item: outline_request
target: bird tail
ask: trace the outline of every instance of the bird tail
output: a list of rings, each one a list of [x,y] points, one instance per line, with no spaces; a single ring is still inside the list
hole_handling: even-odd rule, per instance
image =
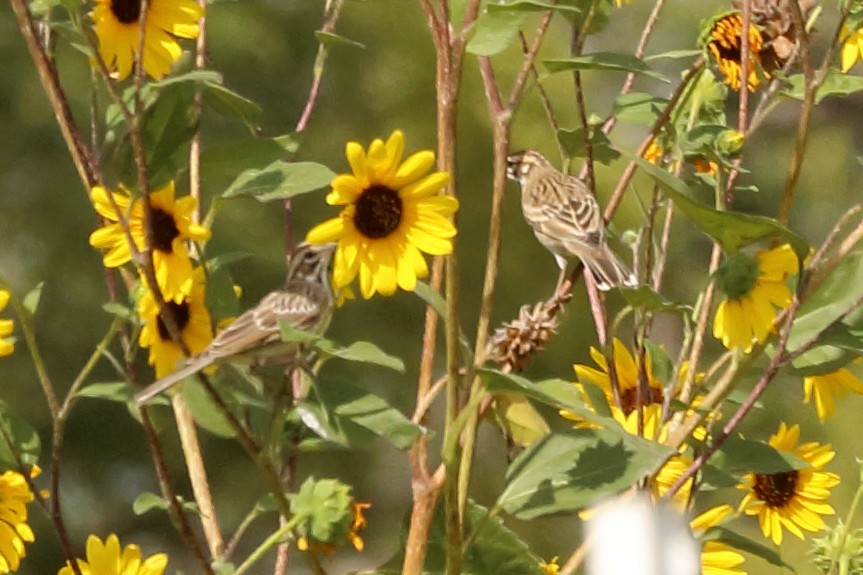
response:
[[[134,399],[137,405],[141,405],[163,392],[172,386],[191,376],[212,364],[214,360],[209,354],[204,354],[185,365],[176,371],[158,380],[135,395]]]
[[[603,245],[588,257],[583,258],[583,263],[591,272],[598,290],[607,291],[620,286],[637,287],[637,278],[618,258],[607,246]]]

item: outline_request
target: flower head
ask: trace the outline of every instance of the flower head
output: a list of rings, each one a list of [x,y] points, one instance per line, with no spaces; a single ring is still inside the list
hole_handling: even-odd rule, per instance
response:
[[[192,214],[198,203],[194,197],[186,196],[175,200],[174,185],[172,181],[163,188],[149,194],[153,220],[153,261],[159,286],[165,299],[179,303],[189,294],[192,286],[192,265],[186,244],[186,240],[205,241],[211,236],[209,230],[192,222]],[[138,251],[145,250],[147,243],[144,206],[140,197],[132,202],[128,195],[112,192],[113,204],[104,187],[98,186],[91,189],[91,199],[97,212],[110,223],[92,233],[89,241],[93,247],[107,250],[102,261],[106,267],[113,268],[121,266],[131,261],[132,254],[127,235],[115,209],[114,204],[124,216],[131,237]]]
[[[364,515],[364,511],[371,507],[371,503],[356,501],[352,501],[353,518],[348,531],[348,539],[357,551],[364,551],[364,542],[359,533],[367,527],[367,521]]]
[[[745,571],[738,567],[744,562],[744,557],[724,543],[716,540],[703,542],[701,557],[702,575],[745,575]],[[733,513],[732,507],[728,505],[719,505],[704,512],[691,521],[690,526],[695,536],[699,537],[710,528],[719,524],[724,518]]]
[[[776,248],[760,251],[753,258],[743,253],[734,254],[726,260],[717,272],[717,280],[727,297],[718,306],[714,320],[713,329],[714,336],[721,340],[727,349],[739,348],[746,354],[751,351],[755,342],[762,344],[772,330],[777,308],[786,308],[791,304],[792,294],[786,283],[787,278],[797,272],[798,265],[796,256],[788,243]]]
[[[159,553],[143,559],[141,549],[136,545],[128,545],[121,550],[118,538],[115,534],[111,534],[104,542],[94,535],[88,537],[86,545],[86,561],[77,559],[78,567],[83,575],[162,575],[166,569],[168,558],[166,554]],[[68,564],[58,571],[58,575],[74,575],[74,569]]]
[[[706,42],[707,48],[724,76],[724,82],[734,90],[739,90],[741,86],[741,72],[743,23],[742,16],[739,12],[732,12],[719,18],[714,22],[707,35]],[[749,49],[750,53],[747,84],[750,91],[756,90],[760,84],[756,70],[757,66],[760,61],[759,54],[763,42],[761,34],[755,26],[750,23],[749,36]]]
[[[14,341],[9,337],[12,333],[14,329],[14,322],[10,319],[0,319],[0,357],[11,355],[14,350]],[[4,310],[8,303],[11,296],[9,290],[0,290],[0,313]]]
[[[815,407],[820,421],[824,422],[835,410],[834,398],[841,397],[849,393],[863,394],[863,382],[845,367],[834,372],[826,374],[806,377],[803,378],[804,394],[804,400],[807,404],[814,398]]]
[[[421,252],[433,255],[448,255],[452,250],[452,240],[457,231],[449,218],[459,207],[455,197],[437,195],[448,183],[449,175],[444,172],[428,173],[435,163],[434,154],[428,150],[415,153],[403,161],[404,143],[402,132],[395,130],[385,143],[380,138],[373,141],[366,152],[359,143],[347,143],[346,153],[352,172],[336,176],[326,200],[328,204],[344,206],[339,216],[316,226],[308,233],[306,241],[313,244],[338,241],[334,267],[334,284],[337,289],[348,285],[359,275],[360,291],[366,299],[379,292],[383,295],[392,295],[398,287],[411,292],[415,287],[416,280],[427,275],[429,270]]]
[[[829,445],[812,442],[797,446],[800,430],[798,425],[788,427],[782,422],[777,433],[770,438],[769,446],[792,453],[808,463],[810,467],[770,474],[748,473],[738,488],[748,491],[739,505],[745,514],[757,516],[763,534],[777,545],[781,543],[783,536],[783,528],[802,539],[803,535],[801,529],[813,532],[821,531],[826,527],[821,515],[834,515],[834,510],[825,500],[829,497],[830,489],[839,483],[839,477],[831,472],[824,471],[823,467],[833,459],[836,454]]]
[[[203,8],[194,0],[150,0],[146,16],[143,61],[144,70],[153,78],[159,79],[169,73],[171,67],[183,54],[176,38],[197,38],[199,31],[198,21],[203,17]],[[122,80],[131,73],[139,45],[141,0],[95,0],[96,4],[91,14],[96,35],[99,41],[99,50],[101,57],[109,68],[114,68],[117,79]]]
[[[843,28],[842,35],[843,44],[841,54],[841,68],[842,72],[846,72],[854,66],[858,59],[863,59],[863,29],[851,30],[847,28]]]
[[[156,377],[161,378],[174,371],[178,362],[184,358],[183,350],[173,340],[167,327],[159,315],[159,307],[152,293],[147,289],[137,303],[137,313],[144,324],[138,341],[142,348],[149,348],[149,363],[155,366]],[[193,272],[193,280],[190,293],[179,302],[167,301],[166,306],[174,318],[183,340],[190,353],[195,354],[204,350],[213,339],[210,314],[204,304],[205,294],[204,268],[198,267]]]
[[[545,575],[558,575],[560,569],[560,565],[558,563],[559,557],[555,556],[549,562],[541,561],[539,564],[540,569],[544,572]]]
[[[35,539],[34,534],[28,523],[28,514],[27,505],[35,499],[27,480],[20,472],[9,470],[0,475],[0,574],[10,573],[19,570],[20,560],[26,556],[25,543],[32,543]],[[39,468],[34,466],[31,472],[31,478],[39,474]]]

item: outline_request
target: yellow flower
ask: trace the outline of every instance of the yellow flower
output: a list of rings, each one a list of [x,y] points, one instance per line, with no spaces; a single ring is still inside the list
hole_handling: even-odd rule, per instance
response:
[[[371,503],[365,502],[355,501],[351,503],[353,510],[353,519],[348,532],[348,538],[357,551],[364,551],[364,542],[359,533],[367,527],[367,521],[363,514],[365,510],[371,507]]]
[[[558,561],[559,557],[555,555],[549,562],[541,561],[539,564],[540,569],[547,575],[558,575],[560,568]]]
[[[658,144],[655,138],[650,144],[643,154],[643,158],[652,164],[657,165],[659,164],[661,159],[662,159],[663,153],[662,147]]]
[[[175,200],[174,184],[172,182],[149,195],[153,218],[153,259],[159,287],[165,299],[179,303],[189,294],[192,284],[192,263],[188,254],[186,240],[205,241],[210,238],[210,231],[203,227],[192,223],[192,214],[198,203],[194,197],[186,196]],[[110,223],[92,233],[89,240],[93,247],[107,250],[103,259],[104,266],[111,268],[122,266],[131,260],[131,251],[126,234],[105,188],[98,186],[91,189],[91,199],[97,212]],[[130,234],[138,251],[143,251],[146,246],[146,233],[144,223],[144,205],[141,198],[136,199],[130,206],[131,198],[126,194],[112,192],[111,195],[128,225]]]
[[[829,444],[820,444],[812,442],[797,446],[800,431],[798,424],[787,428],[783,422],[768,444],[775,449],[791,452],[809,464],[806,468],[771,474],[747,474],[738,488],[748,491],[739,506],[748,515],[757,516],[763,534],[777,545],[782,543],[783,527],[802,540],[803,536],[801,529],[816,533],[826,528],[822,515],[834,515],[834,510],[825,500],[829,497],[830,489],[839,483],[839,477],[833,473],[824,471],[823,467],[836,456]]]
[[[198,267],[193,272],[193,281],[190,294],[179,302],[166,302],[167,308],[174,318],[183,341],[192,355],[204,350],[213,339],[210,314],[204,304],[205,292],[204,268]],[[139,339],[139,345],[143,348],[149,348],[149,363],[155,366],[156,377],[161,378],[173,372],[178,362],[184,359],[183,350],[171,339],[171,335],[159,315],[159,308],[151,291],[146,290],[138,301],[137,312],[144,324]]]
[[[698,157],[693,160],[694,169],[696,173],[705,174],[713,176],[717,174],[718,169],[718,165],[716,162],[710,161],[703,157]]]
[[[34,500],[34,496],[25,477],[19,472],[9,470],[0,475],[0,574],[4,574],[17,571],[20,565],[20,560],[26,556],[25,543],[32,543],[35,539],[34,534],[27,522],[28,518],[27,505]],[[35,477],[41,472],[35,465],[30,472],[31,477]]]
[[[622,6],[624,0],[615,0],[615,3],[618,8]],[[629,4],[633,1],[631,0],[625,0],[626,3]]]
[[[701,557],[702,575],[745,575],[745,571],[738,568],[744,561],[744,557],[725,543],[718,541],[708,541],[703,543]],[[716,525],[733,512],[730,505],[720,505],[706,511],[691,521],[690,526],[695,536],[699,537],[710,528]]]
[[[336,289],[349,285],[359,274],[360,290],[364,298],[371,298],[376,292],[391,296],[398,287],[411,292],[415,287],[416,280],[429,274],[422,252],[434,255],[446,255],[452,252],[452,239],[457,232],[450,218],[458,208],[457,199],[437,194],[448,184],[449,174],[442,172],[428,173],[435,163],[434,153],[427,150],[415,153],[402,162],[404,140],[402,132],[394,131],[385,144],[381,139],[374,139],[366,153],[360,144],[352,142],[347,143],[346,154],[353,173],[339,174],[332,182],[332,190],[326,197],[327,204],[345,206],[339,216],[316,226],[307,234],[306,242],[317,244],[338,241],[334,267],[334,284]]]
[[[824,422],[835,410],[834,397],[842,397],[848,393],[863,394],[863,383],[850,371],[846,367],[834,372],[815,376],[804,377],[803,381],[804,391],[804,400],[807,404],[814,397],[815,406],[820,421]]]
[[[136,545],[128,545],[121,550],[118,538],[115,534],[111,534],[103,543],[96,535],[90,535],[87,540],[86,547],[87,561],[77,559],[78,567],[83,575],[162,575],[166,569],[168,558],[165,553],[158,553],[143,560],[141,549]],[[74,569],[68,564],[58,571],[58,575],[74,575]]]
[[[734,90],[739,90],[741,86],[741,66],[742,34],[743,25],[742,16],[739,12],[733,12],[717,19],[710,30],[706,41],[708,50],[713,57],[717,65],[724,76],[724,82]],[[757,66],[760,61],[759,55],[763,42],[761,34],[755,26],[750,23],[749,42],[750,58],[748,68],[748,88],[750,92],[756,90],[760,84],[756,70]]]
[[[748,354],[756,343],[763,343],[772,330],[777,308],[788,308],[792,299],[792,293],[785,283],[789,276],[797,272],[797,259],[789,244],[758,252],[754,259],[741,252],[729,257],[717,273],[720,286],[726,294],[726,298],[718,306],[714,320],[713,333],[729,349],[737,348]]]
[[[847,72],[855,64],[857,60],[863,58],[863,29],[851,30],[843,26],[842,37],[843,43],[841,55],[841,68],[842,72]]]
[[[0,357],[11,355],[14,350],[14,341],[6,338],[12,334],[14,328],[14,322],[10,319],[0,319]],[[11,296],[9,290],[0,290],[0,313],[4,310],[8,303]]]
[[[614,363],[623,414],[627,416],[636,410],[638,396],[638,370],[634,357],[622,342],[615,337],[613,341]],[[590,353],[591,357],[600,370],[581,364],[574,365],[574,369],[579,380],[583,383],[591,383],[601,388],[605,394],[610,406],[614,406],[614,399],[607,362],[600,350],[591,346]],[[649,392],[647,397],[642,398],[642,402],[646,405],[655,404],[662,404],[664,399],[662,383],[653,376],[650,358],[649,354],[645,354],[645,369]],[[580,389],[582,384],[577,384]]]
[[[197,38],[199,31],[198,21],[203,17],[203,8],[194,0],[150,0],[146,17],[143,62],[144,69],[152,78],[159,79],[170,72],[171,66],[182,56],[182,50],[175,38]],[[94,24],[95,33],[99,41],[99,52],[106,65],[115,69],[114,76],[120,80],[126,78],[132,70],[139,45],[140,16],[141,0],[95,0],[96,4],[91,14]]]

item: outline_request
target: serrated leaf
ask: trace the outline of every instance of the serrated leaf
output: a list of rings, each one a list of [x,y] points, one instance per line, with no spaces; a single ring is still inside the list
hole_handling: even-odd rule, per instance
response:
[[[278,160],[261,169],[250,169],[243,171],[221,196],[226,197],[233,197],[241,195],[249,195],[261,202],[287,199],[328,186],[336,174],[324,165],[311,162],[301,162],[291,163]]]
[[[337,34],[321,31],[316,31],[315,34],[316,39],[322,44],[330,46],[337,45],[345,45],[363,49],[367,49],[364,44]]]
[[[75,396],[82,397],[107,400],[125,403],[131,401],[135,393],[135,389],[126,382],[105,382],[101,383],[94,383],[79,389]]]
[[[634,307],[650,311],[660,311],[681,314],[688,317],[692,312],[691,306],[668,300],[661,295],[654,291],[649,286],[641,285],[635,288],[621,287],[620,291],[628,304]]]
[[[590,70],[630,72],[654,78],[666,82],[665,77],[654,71],[642,60],[633,56],[625,54],[608,52],[599,52],[563,59],[544,60],[543,65],[552,73],[579,70]]]
[[[298,150],[299,144],[292,133],[268,139],[254,138],[230,142],[208,147],[201,152],[201,167],[202,181],[213,186],[227,186],[232,181],[244,170],[268,165],[277,160],[283,159]]]
[[[323,382],[315,388],[324,408],[335,417],[346,420],[392,442],[398,449],[408,449],[421,433],[421,428],[412,422],[398,410],[381,398],[359,387],[341,381],[336,385]],[[351,437],[350,430],[342,426],[341,430],[350,442]],[[337,433],[332,437],[338,437]]]
[[[3,429],[3,433],[0,437],[0,465],[18,470],[19,462],[28,465],[37,465],[41,452],[41,442],[38,434],[34,428],[25,420],[9,409],[6,404],[0,403],[0,425]],[[12,441],[10,445],[7,441]]]
[[[22,303],[23,307],[30,316],[34,316],[38,308],[38,306],[41,300],[42,292],[44,286],[44,282],[40,282],[24,296]]]
[[[604,498],[630,487],[657,468],[667,457],[669,449],[658,444],[642,441],[638,446],[599,429],[577,429],[548,435],[523,451],[511,464],[506,474],[506,486],[496,503],[509,513],[521,519],[531,519],[544,515],[582,509]]]
[[[719,469],[728,471],[769,474],[780,473],[810,467],[809,463],[792,453],[776,449],[763,442],[759,441],[736,438],[728,438],[711,459],[711,463]]]
[[[615,149],[611,142],[602,130],[593,130],[591,138],[591,150],[594,160],[603,164],[608,165],[620,157],[620,153]],[[558,139],[571,157],[587,157],[587,149],[585,143],[584,132],[580,127],[573,130],[559,129],[557,135]]]
[[[501,52],[514,43],[517,38],[520,27],[526,17],[526,13],[522,11],[496,11],[483,13],[476,24],[476,30],[467,45],[466,49],[469,53],[479,56],[492,56]]]
[[[656,182],[681,211],[697,225],[702,231],[716,240],[728,252],[735,252],[748,245],[762,239],[777,238],[787,241],[795,251],[801,263],[809,253],[809,246],[803,238],[773,219],[765,217],[728,211],[720,211],[688,197],[689,191],[685,183],[680,179],[641,158],[632,158],[646,174]]]

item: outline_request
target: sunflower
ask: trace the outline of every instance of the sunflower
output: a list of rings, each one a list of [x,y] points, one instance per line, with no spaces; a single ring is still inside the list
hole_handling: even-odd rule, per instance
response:
[[[634,357],[622,342],[618,338],[613,338],[614,364],[620,396],[621,406],[624,415],[628,416],[636,411],[638,395],[638,369]],[[591,347],[590,356],[599,368],[597,369],[581,364],[574,365],[574,369],[580,382],[585,383],[591,383],[601,388],[605,394],[609,405],[614,405],[614,397],[606,359],[598,348]],[[649,353],[646,353],[645,369],[648,386],[648,397],[641,398],[644,405],[657,404],[662,404],[664,400],[663,385],[653,374]],[[584,389],[580,383],[578,389]]]
[[[775,248],[757,252],[754,258],[741,252],[728,257],[717,272],[717,280],[726,297],[718,306],[714,320],[713,333],[729,349],[740,349],[745,353],[750,353],[755,342],[762,344],[772,330],[777,307],[785,309],[791,304],[792,293],[786,284],[788,277],[797,272],[798,266],[796,255],[787,243]]]
[[[455,197],[437,195],[448,183],[449,175],[444,172],[429,173],[435,162],[434,153],[428,150],[417,152],[403,161],[404,139],[401,131],[394,131],[385,144],[381,139],[374,139],[366,153],[360,144],[351,141],[347,144],[346,155],[353,172],[336,176],[332,182],[332,190],[326,197],[327,204],[344,206],[339,216],[319,224],[308,233],[306,241],[316,244],[338,241],[334,267],[334,282],[336,289],[348,285],[359,275],[360,291],[366,300],[379,291],[382,295],[392,295],[398,287],[411,292],[415,287],[417,278],[424,278],[429,272],[421,251],[433,255],[446,255],[452,252],[452,239],[457,232],[450,218],[459,207]]]
[[[174,185],[172,181],[163,188],[149,194],[153,220],[153,260],[159,287],[165,300],[181,303],[192,288],[192,263],[188,254],[186,240],[205,241],[210,238],[210,232],[205,227],[192,223],[192,216],[198,201],[190,195],[175,200]],[[105,188],[98,186],[91,189],[91,199],[97,212],[110,223],[92,233],[89,240],[93,247],[107,250],[102,261],[106,267],[115,268],[131,262],[132,253],[122,224]],[[130,234],[138,251],[143,251],[146,246],[146,234],[144,222],[144,206],[141,198],[135,199],[133,203],[127,193],[111,192],[116,206],[123,215]]]
[[[213,339],[210,315],[204,304],[205,292],[204,269],[198,266],[193,272],[193,281],[190,294],[179,302],[171,301],[166,304],[180,331],[182,339],[191,354],[197,354],[206,348]],[[149,348],[149,363],[155,366],[156,377],[161,378],[171,373],[176,367],[177,363],[185,357],[182,349],[173,341],[169,332],[159,315],[159,307],[152,293],[147,289],[138,301],[137,312],[144,324],[139,339],[139,345],[143,348]]]
[[[166,569],[168,558],[165,553],[158,553],[142,560],[142,551],[137,545],[128,545],[121,550],[118,538],[115,534],[111,534],[103,543],[95,534],[88,537],[86,545],[86,561],[77,559],[79,570],[85,575],[162,575]],[[68,564],[58,571],[58,575],[74,575],[74,569]]]
[[[737,488],[748,491],[738,507],[748,515],[757,515],[763,535],[778,545],[782,543],[783,527],[802,540],[803,536],[801,529],[816,533],[826,528],[822,515],[832,515],[836,512],[825,500],[829,497],[830,489],[839,483],[839,477],[831,472],[824,471],[823,467],[836,456],[829,444],[808,443],[798,446],[800,430],[798,425],[788,427],[782,422],[777,433],[770,438],[769,445],[775,449],[791,452],[808,463],[809,467],[771,474],[748,473]]]
[[[744,561],[744,557],[725,543],[716,540],[703,542],[701,557],[702,575],[745,575],[745,571],[738,568]],[[720,505],[704,512],[690,522],[690,528],[696,537],[703,535],[708,529],[717,525],[726,517],[734,512],[730,505]]]
[[[26,556],[25,543],[31,543],[35,540],[34,533],[27,522],[28,518],[27,505],[35,499],[27,480],[20,472],[9,470],[0,475],[0,574],[4,574],[17,571],[20,565],[20,560]],[[35,465],[30,472],[31,478],[36,476],[41,472]]]
[[[834,397],[842,397],[848,393],[863,394],[863,383],[848,368],[842,368],[834,372],[826,374],[806,377],[803,378],[804,394],[804,402],[809,403],[813,397],[820,422],[824,422],[835,410]]]
[[[11,355],[14,350],[14,342],[11,338],[7,339],[12,333],[14,329],[14,322],[10,319],[0,319],[0,357]],[[8,303],[11,296],[9,290],[0,290],[0,313],[4,310]]]
[[[150,0],[146,17],[143,62],[144,69],[152,78],[159,79],[169,73],[172,65],[180,58],[182,51],[175,38],[197,38],[199,31],[198,21],[203,17],[204,9],[194,0]],[[132,70],[139,43],[141,0],[95,0],[96,4],[91,14],[96,35],[99,41],[99,52],[106,65],[115,69],[115,77],[119,80],[125,79]]]
[[[643,154],[643,158],[652,164],[659,165],[664,153],[662,148],[656,140],[654,139],[650,144]]]
[[[739,91],[741,84],[742,34],[743,26],[742,15],[738,12],[733,12],[720,17],[714,22],[707,35],[706,40],[707,48],[724,76],[724,83],[733,89]],[[749,37],[749,47],[750,55],[748,69],[748,90],[752,91],[756,90],[760,84],[756,70],[760,61],[759,55],[763,42],[761,33],[754,25],[750,24]]]
[[[842,37],[843,44],[841,54],[841,68],[842,72],[847,72],[859,59],[863,58],[863,29],[852,30],[843,26]]]

